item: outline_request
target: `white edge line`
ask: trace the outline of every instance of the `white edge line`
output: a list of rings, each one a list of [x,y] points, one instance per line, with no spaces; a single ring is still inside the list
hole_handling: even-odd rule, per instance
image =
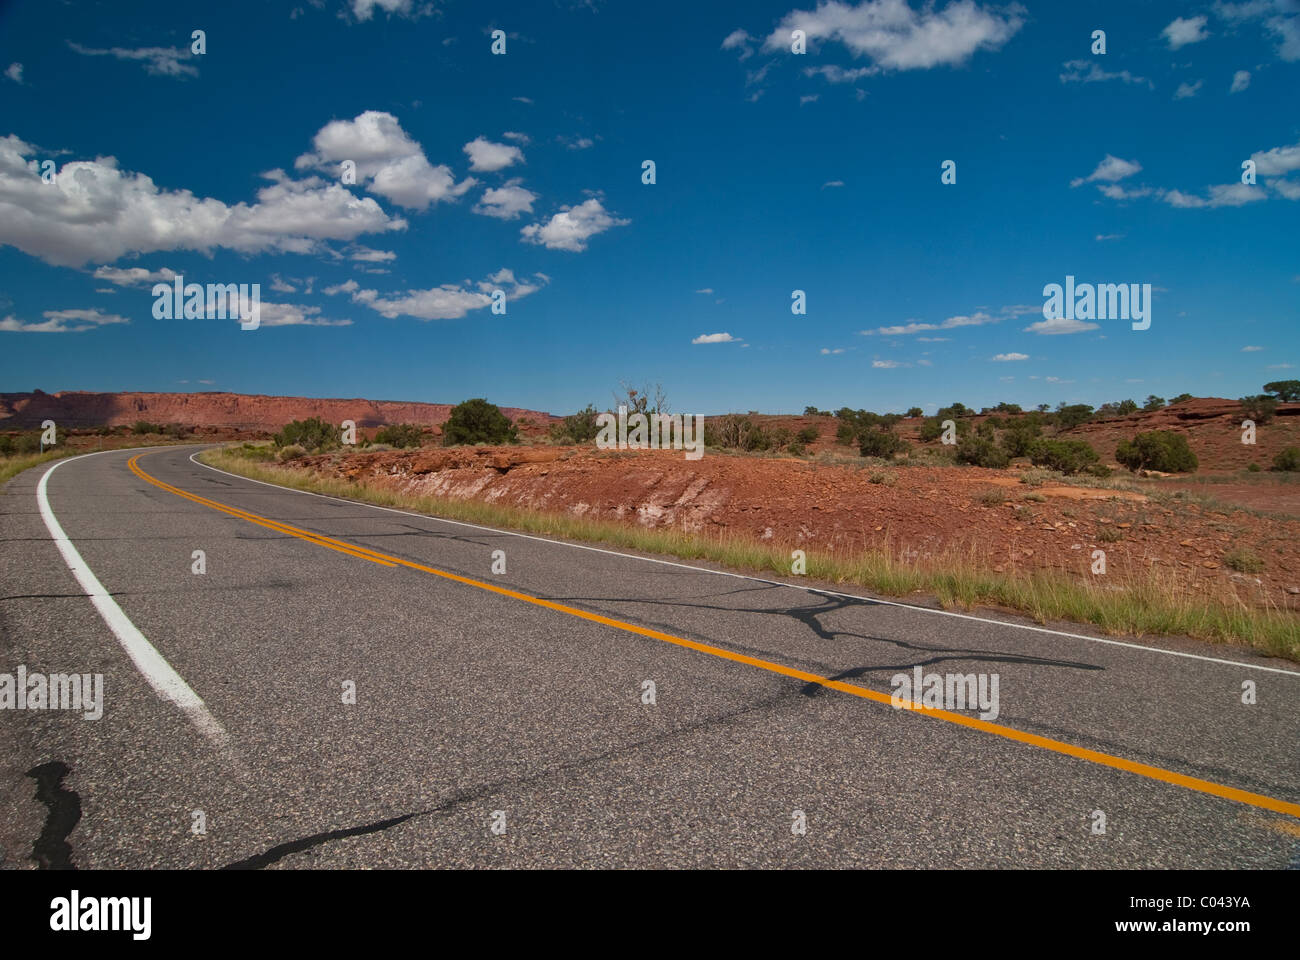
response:
[[[65,533],[50,507],[47,492],[47,482],[54,470],[70,461],[113,451],[98,451],[94,453],[59,460],[46,470],[38,483],[36,496],[41,516],[65,562],[130,659],[158,695],[176,705],[208,740],[220,747],[228,747],[229,735],[207,709],[203,701],[132,622],[96,577]]]
[[[1038,626],[991,619],[900,602],[839,592],[815,587],[700,567],[682,563],[620,552],[578,543],[548,539],[544,537],[380,506],[362,501],[330,496],[249,478],[213,467],[194,459],[201,451],[197,451],[188,458],[197,465],[234,478],[282,490],[427,520],[631,559],[810,592],[903,608],[915,611],[1127,648],[1154,653],[1249,669],[1276,673],[1300,679],[1300,672],[1228,659],[1216,658],[1111,639],[1071,633]]]

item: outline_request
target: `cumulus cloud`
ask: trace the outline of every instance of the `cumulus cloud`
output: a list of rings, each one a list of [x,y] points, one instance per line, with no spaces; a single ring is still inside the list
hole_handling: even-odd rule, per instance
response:
[[[1047,319],[1034,323],[1023,329],[1027,332],[1045,335],[1062,335],[1079,333],[1100,328],[1098,324],[1074,319],[1062,318]]]
[[[1233,24],[1248,22],[1259,22],[1265,30],[1277,43],[1277,55],[1284,61],[1300,61],[1300,15],[1300,5],[1294,0],[1246,0],[1238,3],[1214,2],[1214,11],[1217,16]]]
[[[521,186],[522,179],[516,178],[508,181],[501,187],[487,189],[473,209],[475,213],[506,220],[516,219],[523,213],[533,214],[532,204],[538,199],[538,195]]]
[[[1103,181],[1112,183],[1128,177],[1142,170],[1142,166],[1136,161],[1129,161],[1107,154],[1090,175],[1086,177],[1075,178],[1069,185],[1073,188],[1089,182]]]
[[[599,198],[592,197],[577,206],[564,207],[545,224],[533,223],[522,228],[521,233],[524,241],[554,249],[576,252],[584,251],[590,238],[611,228],[628,224],[630,220],[617,218],[605,210]]]
[[[413,0],[349,0],[352,13],[357,20],[362,22],[369,21],[373,16],[376,9],[382,10],[391,17],[395,16],[414,20],[434,13],[434,4],[426,2],[417,3]]]
[[[82,332],[105,325],[130,323],[128,318],[113,314],[105,314],[96,309],[85,310],[73,309],[71,310],[47,310],[42,314],[46,319],[40,322],[24,322],[11,315],[0,320],[0,332],[24,332],[57,333]]]
[[[457,199],[477,183],[473,177],[457,183],[449,167],[443,164],[432,166],[420,145],[405,132],[394,115],[378,111],[365,111],[354,119],[333,121],[318,131],[313,140],[314,151],[298,157],[294,164],[297,169],[317,168],[337,181],[343,161],[353,161],[356,165],[357,182],[368,190],[408,209],[426,210],[431,204]]]
[[[724,332],[723,333],[703,334],[692,339],[691,344],[707,344],[722,343],[739,342],[739,338],[735,338],[731,334]]]
[[[145,69],[150,75],[175,77],[198,76],[199,72],[196,66],[188,62],[195,57],[188,47],[159,47],[94,49],[69,41],[69,47],[79,54],[87,56],[110,56],[120,60],[135,61],[143,63]]]
[[[1235,182],[1229,184],[1210,186],[1208,199],[1175,190],[1161,191],[1160,198],[1169,205],[1176,208],[1197,208],[1238,207],[1265,199],[1265,192],[1262,187]]]
[[[395,260],[397,255],[393,252],[373,249],[363,246],[358,246],[349,253],[349,258],[353,261],[375,263]]]
[[[996,355],[990,359],[994,362],[1008,362],[1028,360],[1030,355],[1020,353],[1016,353],[1004,353]]]
[[[168,268],[164,268],[154,271],[139,267],[127,268],[119,268],[108,266],[101,266],[94,271],[94,278],[107,281],[118,286],[133,287],[140,287],[149,286],[161,282],[170,282],[176,277],[176,272]]]
[[[494,172],[515,164],[524,162],[524,155],[519,147],[508,144],[496,143],[481,136],[464,145],[463,150],[470,159],[470,169],[479,172]]]
[[[1234,74],[1229,92],[1233,94],[1246,90],[1249,86],[1251,78],[1251,72],[1244,70],[1238,70]]]
[[[363,289],[353,280],[323,290],[328,296],[346,292],[354,303],[364,305],[390,319],[406,316],[422,320],[461,319],[469,312],[491,306],[493,289],[503,289],[510,304],[540,290],[550,280],[543,274],[534,274],[531,281],[517,280],[511,270],[504,268],[475,284],[446,284],[426,289],[411,289],[399,294],[383,295],[373,289]]]
[[[22,74],[24,69],[22,63],[14,62],[5,70],[5,76],[19,85],[23,84]]]
[[[1300,143],[1290,146],[1276,147],[1266,151],[1260,151],[1252,154],[1250,158],[1255,162],[1257,174],[1261,176],[1278,176],[1285,175],[1296,169],[1300,169]]]
[[[1166,26],[1161,34],[1166,40],[1170,49],[1179,49],[1184,46],[1202,41],[1209,36],[1205,29],[1208,17],[1203,15],[1189,18],[1178,17]]]
[[[998,322],[997,319],[982,311],[978,311],[970,315],[961,315],[950,317],[938,324],[915,321],[911,321],[906,324],[880,327],[873,330],[861,330],[860,335],[873,335],[894,336],[909,335],[914,333],[988,324]]]
[[[814,11],[795,10],[785,15],[763,44],[767,51],[789,50],[792,30],[803,30],[809,41],[839,42],[855,55],[866,56],[884,70],[928,69],[936,66],[964,64],[978,50],[998,50],[1024,25],[1022,10],[1017,4],[1006,8],[983,7],[971,0],[956,0],[939,9],[928,3],[918,12],[904,0],[865,0],[855,5],[837,0],[821,0]]]
[[[753,55],[754,51],[752,45],[756,39],[742,29],[733,30],[722,42],[721,49],[728,50],[736,49],[740,51],[739,58],[742,61]]]
[[[1186,82],[1180,83],[1174,94],[1173,99],[1178,100],[1194,97],[1203,85],[1203,80],[1198,80],[1193,83]]]
[[[362,234],[406,229],[406,220],[390,218],[373,199],[356,197],[344,187],[315,177],[295,182],[276,170],[264,175],[272,183],[257,192],[256,202],[229,205],[217,199],[196,197],[191,191],[160,189],[147,175],[122,171],[113,157],[70,162],[61,167],[53,184],[41,183],[36,148],[11,135],[0,138],[0,241],[55,265],[78,266],[90,260],[108,264],[128,254],[191,250],[207,253],[218,247],[249,254],[266,251],[311,253],[325,240],[351,240]]]

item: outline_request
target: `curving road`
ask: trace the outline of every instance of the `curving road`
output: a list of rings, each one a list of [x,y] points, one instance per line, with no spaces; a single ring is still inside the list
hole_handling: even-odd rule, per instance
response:
[[[0,498],[0,670],[103,674],[104,717],[92,722],[69,711],[0,709],[0,849],[9,866],[160,867],[592,866],[597,867],[1286,867],[1300,862],[1300,667],[1235,649],[1178,641],[1113,641],[1069,624],[1042,630],[1011,618],[961,616],[433,519],[261,485],[193,462],[194,446],[86,455],[18,475]],[[890,704],[891,676],[924,672],[997,675],[998,716],[983,720],[972,710],[899,710]],[[1243,682],[1253,681],[1257,703],[1242,704]],[[192,573],[194,550],[204,551],[206,573]]]

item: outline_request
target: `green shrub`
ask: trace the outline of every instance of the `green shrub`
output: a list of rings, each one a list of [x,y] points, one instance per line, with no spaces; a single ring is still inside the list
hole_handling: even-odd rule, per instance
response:
[[[890,431],[883,429],[863,429],[858,436],[859,454],[864,457],[877,457],[892,458],[894,454],[906,449],[907,445],[900,437]]]
[[[772,438],[768,430],[743,415],[733,413],[706,421],[705,430],[705,444],[716,448],[737,449],[750,452],[768,450],[773,446]]]
[[[1240,399],[1241,409],[1244,416],[1261,425],[1271,421],[1279,404],[1278,398],[1266,395],[1260,395],[1251,397],[1244,397]]]
[[[1085,422],[1091,418],[1094,412],[1094,408],[1086,404],[1065,405],[1061,404],[1058,408],[1055,417],[1056,426],[1061,430],[1068,430]]]
[[[798,441],[794,441],[787,445],[786,449],[789,454],[800,457],[804,456],[806,452],[804,445]]]
[[[796,436],[799,443],[804,444],[809,444],[814,442],[818,439],[819,433],[815,427],[809,426],[800,430]]]
[[[158,434],[162,433],[162,426],[142,420],[134,422],[131,432],[135,435],[141,435]]]
[[[452,411],[448,420],[443,427],[443,444],[447,446],[478,443],[501,444],[518,442],[517,429],[498,407],[482,398],[474,398],[457,405]]]
[[[1248,472],[1261,472],[1261,468],[1259,464],[1255,462],[1251,462],[1246,468]],[[1275,465],[1277,461],[1277,458],[1275,458]],[[1295,469],[1294,467],[1289,469]]]
[[[1183,393],[1174,397],[1170,402],[1172,404],[1177,404],[1186,402],[1195,398],[1189,393]]]
[[[1132,441],[1121,441],[1117,447],[1116,460],[1135,473],[1142,468],[1164,472],[1194,472],[1198,466],[1198,459],[1190,449],[1185,435],[1172,431],[1153,431],[1137,434]]]
[[[1300,448],[1292,446],[1280,451],[1274,458],[1272,468],[1275,471],[1291,472],[1300,471]],[[1259,470],[1258,465],[1252,463],[1251,468]]]
[[[384,427],[377,432],[374,439],[376,443],[387,444],[397,448],[419,447],[422,443],[423,433],[422,427],[417,424],[393,424]]]
[[[550,437],[557,442],[565,442],[578,444],[594,442],[599,432],[597,421],[600,413],[589,403],[584,409],[574,414],[565,416],[561,423],[554,424],[550,429]]]
[[[1224,559],[1225,565],[1234,570],[1245,573],[1258,573],[1264,571],[1265,563],[1261,558],[1248,550],[1239,547],[1228,553]]]
[[[277,457],[280,462],[285,462],[300,458],[306,455],[306,451],[303,446],[294,443],[281,446],[278,452]]]
[[[341,433],[340,429],[318,417],[314,417],[299,421],[292,421],[272,437],[276,448],[297,445],[312,452],[331,450],[341,445]]]
[[[1086,441],[1039,438],[1032,442],[1028,454],[1034,466],[1041,466],[1067,474],[1076,474],[1099,462],[1100,456]]]
[[[1265,384],[1263,388],[1265,392],[1276,396],[1281,402],[1295,402],[1300,401],[1300,380],[1286,380],[1273,382]]]
[[[1010,459],[1005,450],[986,437],[976,436],[960,440],[956,447],[956,459],[960,462],[982,467],[1000,469],[1008,466]]]
[[[1026,418],[1012,422],[1001,436],[1001,444],[1010,457],[1019,457],[1028,456],[1033,443],[1041,434],[1041,428],[1036,420],[1030,420]]]
[[[1143,409],[1144,412],[1153,412],[1164,408],[1166,402],[1164,399],[1154,395],[1149,395],[1146,399]]]
[[[915,406],[908,409],[906,416],[909,418],[915,418],[923,416],[923,409]]]

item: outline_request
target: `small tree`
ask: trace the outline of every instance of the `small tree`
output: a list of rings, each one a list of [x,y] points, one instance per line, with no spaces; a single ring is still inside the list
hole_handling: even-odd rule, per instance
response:
[[[1164,408],[1166,401],[1162,398],[1150,394],[1146,399],[1143,409],[1144,412],[1153,412]]]
[[[1099,454],[1085,441],[1041,438],[1033,441],[1030,447],[1029,454],[1032,463],[1036,466],[1043,466],[1067,474],[1074,474],[1086,470],[1099,463]]]
[[[589,403],[584,409],[574,414],[565,416],[561,423],[551,426],[550,437],[558,442],[587,443],[594,441],[599,432],[597,421],[600,413]]]
[[[423,428],[417,424],[393,424],[383,428],[376,433],[375,442],[387,444],[399,448],[418,447],[422,444]]]
[[[453,409],[443,429],[443,444],[447,446],[478,443],[499,444],[518,442],[517,429],[496,405],[482,398],[474,398],[461,403]]]
[[[1284,381],[1277,381],[1265,384],[1263,388],[1266,393],[1273,394],[1280,402],[1300,402],[1300,380],[1286,380]]]
[[[982,467],[999,469],[1007,467],[1010,459],[1005,450],[986,437],[977,435],[963,439],[956,445],[955,458],[960,462]]]
[[[1172,404],[1178,404],[1190,401],[1195,398],[1189,393],[1183,393],[1174,397],[1170,402]]]
[[[1116,460],[1134,472],[1144,468],[1164,472],[1194,472],[1198,466],[1198,459],[1191,450],[1184,435],[1173,431],[1152,431],[1137,434],[1132,441],[1121,441],[1116,448]]]
[[[1242,414],[1258,424],[1265,424],[1272,420],[1279,403],[1277,398],[1267,395],[1259,395],[1240,398]]]
[[[1056,417],[1056,424],[1059,430],[1068,430],[1085,422],[1092,417],[1094,409],[1091,405],[1083,404],[1067,405],[1063,403],[1058,406]]]
[[[1130,398],[1120,402],[1116,406],[1116,410],[1119,415],[1126,416],[1138,411],[1138,404]]]
[[[333,449],[341,444],[340,429],[318,417],[314,417],[299,421],[292,421],[273,437],[274,445],[278,447],[297,445],[308,451],[320,451]]]
[[[875,428],[862,429],[858,435],[859,452],[862,457],[877,457],[890,458],[896,453],[906,449],[907,444],[899,437],[887,429]]]
[[[920,407],[914,406],[909,408],[906,414],[907,418],[915,418],[923,416],[923,409]]]

